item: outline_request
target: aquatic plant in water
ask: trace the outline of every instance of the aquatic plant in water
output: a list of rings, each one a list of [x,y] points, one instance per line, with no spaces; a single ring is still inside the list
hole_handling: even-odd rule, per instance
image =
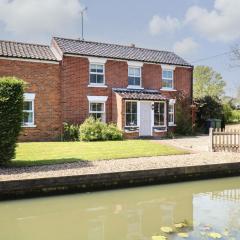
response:
[[[237,238],[237,234],[234,230],[230,231],[230,230],[226,228],[221,231],[216,231],[213,226],[209,225],[202,225],[194,226],[194,227],[185,220],[182,222],[176,223],[172,226],[164,226],[160,227],[160,232],[154,236],[152,236],[152,240],[179,240],[183,239],[196,240],[209,240],[218,239],[225,240],[229,239],[233,240],[240,239],[240,238]]]

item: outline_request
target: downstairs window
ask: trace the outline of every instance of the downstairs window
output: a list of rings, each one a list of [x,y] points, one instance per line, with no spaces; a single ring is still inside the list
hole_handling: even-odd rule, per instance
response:
[[[154,126],[156,127],[165,126],[165,103],[163,102],[154,102]]]
[[[91,117],[92,115],[95,119],[99,119],[103,122],[105,122],[105,103],[95,102],[90,102],[90,106],[89,113]]]

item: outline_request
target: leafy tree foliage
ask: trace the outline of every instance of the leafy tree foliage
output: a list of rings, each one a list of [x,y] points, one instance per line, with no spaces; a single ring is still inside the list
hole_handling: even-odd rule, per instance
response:
[[[223,110],[223,106],[221,101],[219,98],[208,96],[206,96],[201,98],[195,99],[195,103],[197,106],[196,123],[198,128],[204,128],[207,120],[210,119],[220,119],[224,120],[223,118],[224,114],[223,116],[224,111]]]
[[[211,68],[212,67],[204,66],[196,66],[194,70],[194,77],[193,75],[194,80],[193,87],[193,94],[194,98],[203,98],[207,96],[213,97],[214,98],[218,98],[222,97],[224,93],[224,89],[226,85],[226,84],[222,77],[220,73],[218,73]]]

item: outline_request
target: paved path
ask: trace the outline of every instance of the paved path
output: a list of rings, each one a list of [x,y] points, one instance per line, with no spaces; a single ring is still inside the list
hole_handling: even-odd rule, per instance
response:
[[[208,136],[199,136],[197,137],[193,137],[164,140],[156,140],[156,143],[165,143],[179,147],[192,150],[193,154],[182,155],[150,157],[132,158],[127,159],[92,161],[87,162],[85,161],[66,164],[49,165],[32,167],[16,168],[0,168],[0,181],[4,181],[22,179],[27,179],[53,177],[76,175],[81,175],[90,174],[129,171],[149,169],[169,168],[174,167],[190,166],[214,164],[225,163],[240,162],[240,153],[213,153],[207,152],[208,146]]]

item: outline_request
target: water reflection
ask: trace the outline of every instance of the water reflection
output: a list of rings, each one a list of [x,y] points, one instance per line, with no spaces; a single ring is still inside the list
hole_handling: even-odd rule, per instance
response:
[[[163,234],[160,229],[161,226],[169,226],[174,228],[174,223],[181,222],[186,219],[190,226],[189,228],[178,231],[183,231],[187,230],[190,234],[188,239],[209,239],[203,232],[214,232],[221,233],[223,239],[240,239],[239,231],[240,227],[240,178],[229,178],[224,179],[164,185],[158,186],[112,191],[56,197],[5,202],[0,203],[0,239],[9,240],[17,239],[20,240],[38,240],[43,239],[74,240],[78,239],[89,240],[145,240],[149,240],[155,235]],[[168,239],[182,239],[175,234],[171,234]],[[228,233],[228,236],[224,236],[223,233]]]

